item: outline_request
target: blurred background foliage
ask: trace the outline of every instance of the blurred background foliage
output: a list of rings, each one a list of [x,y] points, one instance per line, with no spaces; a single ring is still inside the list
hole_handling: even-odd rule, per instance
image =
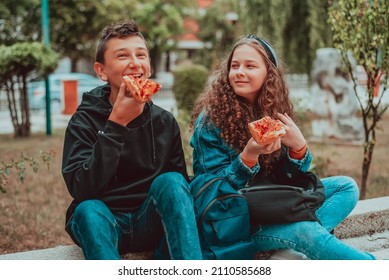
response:
[[[198,35],[205,44],[206,48],[197,52],[192,59],[196,63],[201,64],[212,69],[226,53],[233,42],[238,38],[250,33],[267,38],[275,47],[287,66],[290,73],[309,73],[316,48],[332,45],[332,39],[331,30],[327,23],[328,1],[317,0],[214,0],[212,5],[205,10],[200,11],[196,7],[196,1],[182,0],[148,0],[144,1],[130,0],[106,0],[102,1],[86,0],[63,0],[59,1],[49,1],[50,31],[51,47],[63,56],[71,58],[72,72],[77,71],[77,61],[83,58],[93,59],[96,41],[100,34],[102,28],[109,23],[129,18],[133,18],[137,21],[150,45],[153,64],[158,64],[162,54],[177,49],[177,38],[186,31],[183,25],[185,16],[195,18],[199,25],[200,31]],[[11,45],[17,42],[34,41],[41,41],[41,0],[1,0],[0,5],[0,44]]]
[[[174,77],[174,82],[172,90],[179,109],[183,110],[190,115],[194,106],[194,104],[198,96],[202,91],[207,81],[209,75],[207,68],[201,65],[193,64],[182,64],[174,69],[173,73]]]

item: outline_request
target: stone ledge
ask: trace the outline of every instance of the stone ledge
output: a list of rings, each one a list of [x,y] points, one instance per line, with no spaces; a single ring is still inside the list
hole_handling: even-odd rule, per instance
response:
[[[0,255],[0,260],[85,260],[84,255],[80,247],[76,245],[67,245],[65,246],[61,246],[45,249],[14,253],[10,254]],[[121,256],[125,260],[139,260],[152,259],[153,253],[151,252],[141,252],[137,253],[131,253]]]
[[[357,237],[345,239],[343,239],[346,243],[361,250],[374,253],[375,255],[375,252],[384,251],[388,251],[388,254],[389,252],[389,230],[387,231],[376,233],[374,233],[370,235],[365,235]],[[389,258],[389,254],[386,257]]]
[[[375,212],[370,212],[363,214],[354,215],[350,216],[343,221],[335,230],[335,234],[338,238],[343,239],[347,239],[367,235],[371,235],[376,233],[383,232],[389,229],[389,209]]]
[[[371,252],[380,259],[389,259],[389,196],[385,197],[377,198],[367,200],[359,201],[356,207],[346,219],[335,230],[335,235],[343,240],[347,243],[355,247],[365,251]],[[83,260],[84,256],[81,249],[75,245],[61,246],[52,248],[39,250],[0,255],[0,260]],[[124,255],[122,259],[133,260],[152,259],[153,252],[141,252],[139,253],[132,253]],[[264,258],[260,256],[257,258]]]

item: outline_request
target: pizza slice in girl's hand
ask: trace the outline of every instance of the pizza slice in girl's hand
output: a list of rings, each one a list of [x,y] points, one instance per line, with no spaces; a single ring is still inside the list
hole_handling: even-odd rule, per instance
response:
[[[259,120],[249,123],[248,126],[250,132],[255,141],[260,144],[268,144],[274,141],[279,137],[285,135],[286,133],[284,125],[281,121],[274,119],[268,116],[265,116]]]
[[[137,78],[130,76],[123,76],[123,79],[125,83],[127,88],[138,102],[146,102],[150,100],[152,96],[158,92],[160,90],[161,86],[160,84],[150,79],[143,79]]]

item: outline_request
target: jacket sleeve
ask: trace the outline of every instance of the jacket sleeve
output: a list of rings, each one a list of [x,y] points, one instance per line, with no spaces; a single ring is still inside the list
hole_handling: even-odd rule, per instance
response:
[[[308,148],[307,150],[304,157],[303,158],[299,160],[291,158],[289,155],[289,151],[286,153],[290,162],[296,166],[297,166],[298,169],[304,172],[307,172],[310,168],[312,159],[312,155]]]
[[[73,198],[79,201],[101,197],[104,193],[110,180],[114,177],[123,147],[124,143],[124,135],[127,128],[107,120],[104,130],[98,132],[90,125],[85,122],[81,116],[73,116],[66,131],[64,143],[62,165],[62,173],[69,192]]]
[[[219,130],[213,126],[206,124],[205,125],[200,117],[196,123],[192,137],[190,143],[193,149],[193,170],[195,175],[206,173],[211,173],[226,178],[233,187],[240,188],[244,187],[258,172],[260,168],[258,164],[251,168],[247,167],[242,161],[239,155],[229,147],[227,145],[220,136]]]

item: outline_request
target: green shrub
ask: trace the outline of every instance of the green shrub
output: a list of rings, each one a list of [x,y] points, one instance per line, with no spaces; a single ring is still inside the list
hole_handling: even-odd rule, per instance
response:
[[[46,76],[55,70],[57,66],[60,57],[58,53],[38,42],[20,42],[9,46],[0,45],[0,88],[4,89],[10,104],[8,104],[12,121],[14,127],[15,137],[26,137],[30,136],[31,130],[29,103],[29,98],[27,90],[28,77],[33,73],[39,74],[41,76]],[[13,98],[18,91],[20,98]]]
[[[20,42],[10,46],[0,45],[0,63],[2,66],[0,70],[0,76],[9,77],[14,75],[18,75],[27,77],[31,72],[35,71],[42,76],[45,76],[54,71],[58,64],[59,58],[59,54],[49,48],[45,47],[42,43],[34,42]]]
[[[172,88],[177,104],[178,108],[187,112],[191,112],[195,101],[203,89],[207,80],[208,76],[208,71],[205,67],[201,65],[191,64],[184,64],[179,66],[173,71],[174,79],[174,83]]]

